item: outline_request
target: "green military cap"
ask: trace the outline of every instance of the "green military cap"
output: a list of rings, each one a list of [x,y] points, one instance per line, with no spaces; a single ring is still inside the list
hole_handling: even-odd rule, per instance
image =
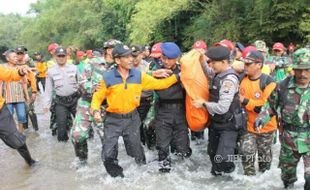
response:
[[[293,63],[292,68],[295,69],[310,69],[310,48],[303,48],[296,50],[293,55]]]
[[[254,42],[254,44],[257,50],[263,52],[268,52],[268,49],[265,42],[261,40],[258,40]]]

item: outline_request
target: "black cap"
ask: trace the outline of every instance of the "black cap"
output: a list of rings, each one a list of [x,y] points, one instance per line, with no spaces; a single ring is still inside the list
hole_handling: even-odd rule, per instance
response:
[[[113,50],[112,53],[113,58],[122,57],[129,55],[132,53],[131,49],[126,45],[118,44],[120,45],[116,45]]]
[[[25,53],[27,50],[27,48],[23,46],[18,46],[15,50],[16,53]]]
[[[229,49],[223,46],[214,46],[216,47],[212,47],[208,48],[207,53],[206,51],[206,56],[212,61],[217,61],[228,60],[230,55]]]
[[[65,48],[61,46],[57,47],[59,48],[56,48],[55,53],[55,55],[58,55],[56,56],[61,55],[67,55],[67,52]]]
[[[243,60],[245,63],[262,63],[264,62],[264,58],[263,54],[259,51],[250,51],[245,57]]]
[[[137,56],[141,53],[143,52],[143,47],[140,45],[132,45],[130,48],[132,52],[133,57],[134,56]]]

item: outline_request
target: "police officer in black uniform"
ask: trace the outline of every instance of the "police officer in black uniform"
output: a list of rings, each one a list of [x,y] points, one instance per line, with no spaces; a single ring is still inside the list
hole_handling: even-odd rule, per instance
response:
[[[160,172],[170,172],[171,168],[171,162],[169,157],[170,149],[169,151],[170,146],[175,150],[177,155],[184,157],[189,157],[191,154],[188,132],[188,126],[185,115],[185,91],[180,81],[168,88],[163,90],[157,90],[156,93],[159,98],[157,102],[158,106],[156,110],[155,123],[156,143],[158,151]],[[180,74],[180,67],[177,63],[177,59],[182,54],[179,48],[174,42],[166,42],[161,45],[162,53],[161,59],[163,63],[163,68],[172,70],[174,74]]]
[[[210,157],[212,165],[211,173],[216,176],[225,173],[230,173],[234,171],[235,167],[233,161],[236,145],[238,133],[246,124],[245,116],[242,112],[238,92],[239,84],[238,77],[234,70],[229,66],[229,50],[225,47],[220,46],[209,48],[206,54],[212,67],[211,69],[205,61],[202,66],[206,75],[210,78],[212,82],[210,86],[210,95],[208,103],[203,101],[205,100],[198,99],[193,102],[193,105],[198,108],[205,107],[211,116],[211,124],[209,130],[209,136],[208,153]]]

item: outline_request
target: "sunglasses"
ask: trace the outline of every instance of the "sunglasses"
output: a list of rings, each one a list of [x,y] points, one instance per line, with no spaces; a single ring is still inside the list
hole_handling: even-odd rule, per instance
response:
[[[57,57],[62,58],[66,57],[66,55],[57,55]]]
[[[22,52],[18,52],[15,54],[20,55],[24,55],[24,53]]]

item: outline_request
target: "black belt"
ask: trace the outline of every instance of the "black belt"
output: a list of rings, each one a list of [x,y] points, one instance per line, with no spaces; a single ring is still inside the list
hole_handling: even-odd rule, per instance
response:
[[[109,112],[106,112],[106,116],[108,116],[120,119],[127,118],[131,118],[137,114],[137,111],[135,110],[126,114],[121,114]]]
[[[58,100],[67,101],[71,101],[75,98],[78,98],[79,96],[79,92],[78,91],[72,94],[73,95],[66,96],[62,96],[56,95],[56,98],[60,99]]]
[[[310,127],[304,127],[296,126],[289,124],[284,124],[283,127],[285,130],[296,132],[310,132]]]
[[[183,103],[177,103],[173,104],[169,103],[170,104],[164,103],[159,103],[159,107],[165,108],[169,108],[167,109],[172,108],[176,108],[181,109],[185,107]]]

